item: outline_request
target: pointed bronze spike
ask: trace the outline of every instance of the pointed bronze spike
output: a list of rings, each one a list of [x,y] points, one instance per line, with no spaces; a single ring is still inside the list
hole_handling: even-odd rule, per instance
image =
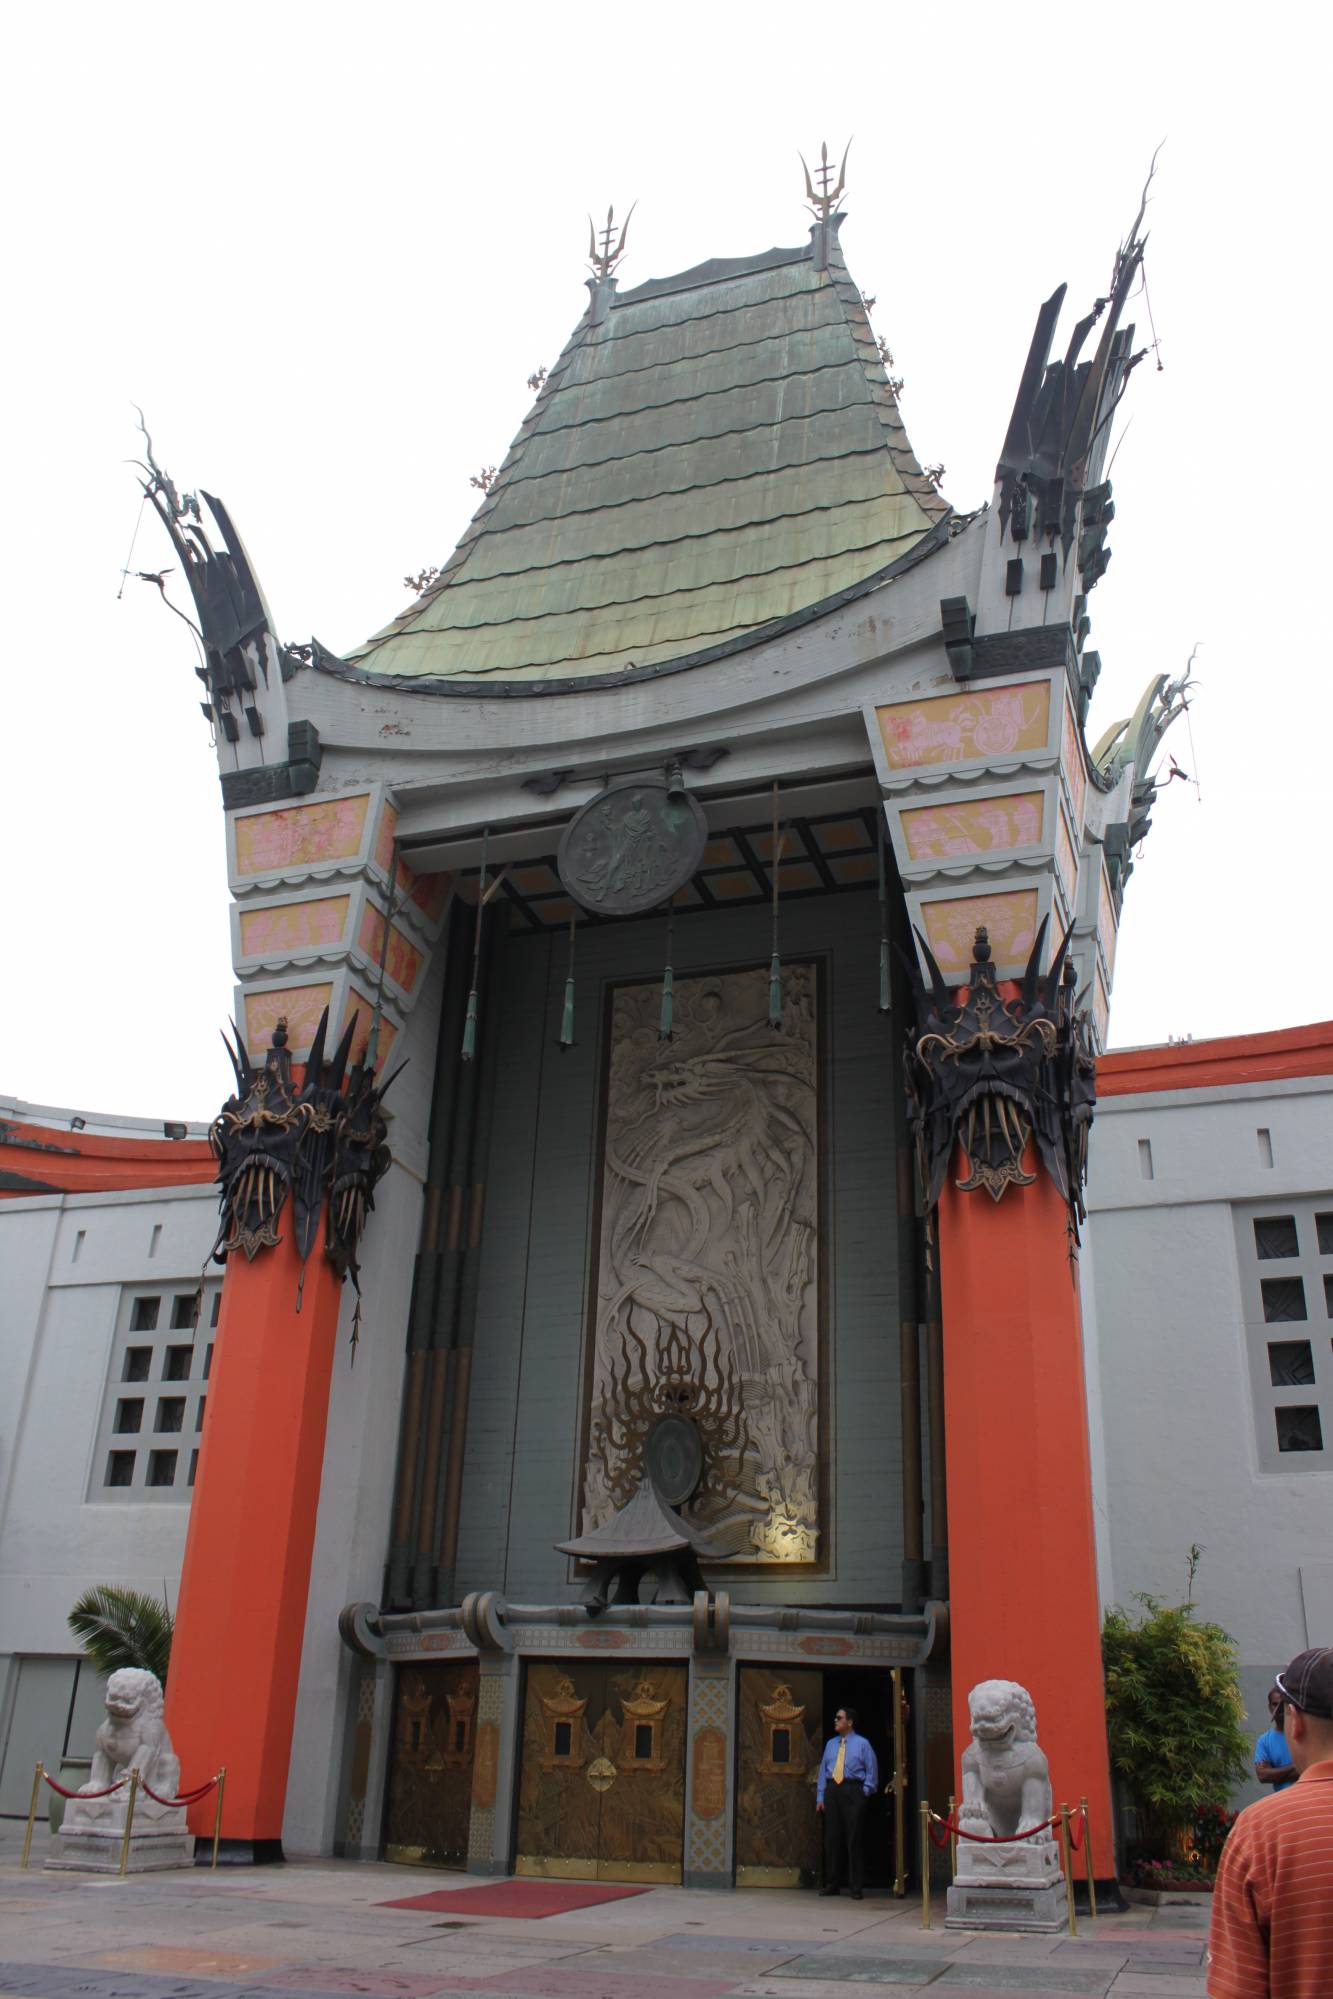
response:
[[[934,999],[938,1010],[942,1012],[951,1005],[951,992],[925,937],[917,926],[913,925],[913,931],[930,973]]]
[[[1024,973],[1022,988],[1025,1006],[1030,1007],[1035,1003],[1045,938],[1049,923],[1049,916],[1043,916],[1037,930]]]
[[[354,1013],[348,1022],[330,1063],[330,1086],[335,1089],[341,1089],[360,1013]]]
[[[318,1087],[321,1081],[321,1074],[324,1064],[324,1053],[329,1017],[329,1011],[327,1005],[322,1011],[311,1045],[306,1066],[306,1080]]]

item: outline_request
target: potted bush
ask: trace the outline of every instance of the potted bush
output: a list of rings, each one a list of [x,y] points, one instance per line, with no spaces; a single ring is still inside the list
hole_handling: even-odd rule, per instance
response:
[[[122,1667],[151,1670],[165,1687],[175,1620],[165,1602],[136,1590],[114,1585],[92,1586],[80,1597],[66,1619],[94,1670],[104,1677]],[[91,1765],[91,1756],[62,1755],[57,1776],[66,1789],[74,1790],[87,1781]],[[48,1789],[48,1816],[52,1834],[59,1832],[67,1800]]]
[[[1168,1885],[1189,1888],[1207,1884],[1230,1822],[1217,1803],[1248,1768],[1248,1741],[1241,1729],[1244,1712],[1238,1681],[1235,1643],[1219,1626],[1198,1618],[1192,1601],[1171,1606],[1150,1595],[1138,1594],[1136,1612],[1116,1607],[1107,1612],[1102,1632],[1111,1763],[1135,1801],[1140,1829],[1139,1865],[1162,1862],[1175,1877]]]

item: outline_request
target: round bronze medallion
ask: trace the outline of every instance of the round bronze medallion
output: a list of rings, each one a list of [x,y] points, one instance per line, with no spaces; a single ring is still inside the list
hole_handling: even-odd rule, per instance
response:
[[[667,902],[693,875],[707,842],[707,824],[701,807],[689,793],[671,793],[663,780],[619,780],[580,809],[567,825],[558,846],[557,865],[561,881],[571,896],[589,911],[612,917],[644,912]]]
[[[587,1782],[597,1791],[604,1792],[615,1782],[618,1775],[616,1765],[604,1756],[598,1756],[588,1766],[585,1773]]]
[[[656,1420],[644,1443],[644,1460],[650,1479],[659,1496],[666,1504],[674,1507],[684,1504],[695,1491],[703,1470],[703,1445],[696,1425],[685,1416],[667,1414]]]

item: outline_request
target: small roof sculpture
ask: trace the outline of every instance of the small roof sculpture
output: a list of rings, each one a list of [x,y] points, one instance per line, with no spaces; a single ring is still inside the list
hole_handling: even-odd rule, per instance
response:
[[[662,1499],[646,1469],[630,1499],[607,1521],[589,1533],[556,1545],[557,1551],[596,1565],[582,1592],[582,1600],[592,1616],[614,1603],[688,1603],[704,1585],[699,1563],[712,1553],[711,1544]]]

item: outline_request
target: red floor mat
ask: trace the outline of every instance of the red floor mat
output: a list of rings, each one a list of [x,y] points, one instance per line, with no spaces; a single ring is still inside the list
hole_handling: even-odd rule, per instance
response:
[[[541,1879],[513,1878],[474,1887],[441,1890],[385,1902],[377,1906],[429,1911],[450,1914],[538,1919],[646,1893],[648,1888]]]

